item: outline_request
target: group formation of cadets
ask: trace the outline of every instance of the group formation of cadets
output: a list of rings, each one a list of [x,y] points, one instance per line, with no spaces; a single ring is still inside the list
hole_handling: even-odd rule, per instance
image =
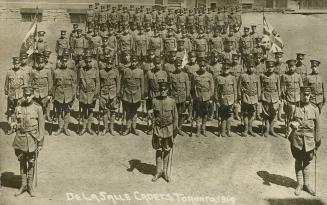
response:
[[[68,36],[65,30],[60,30],[60,37],[56,42],[55,52],[57,62],[48,61],[51,54],[44,38],[45,32],[39,31],[32,64],[27,62],[28,55],[23,53],[13,59],[13,66],[8,70],[4,89],[8,99],[7,113],[9,124],[14,125],[15,108],[19,107],[24,98],[24,87],[33,86],[34,102],[41,106],[45,117],[50,123],[57,119],[59,126],[56,135],[63,133],[69,136],[70,115],[73,103],[78,99],[78,134],[82,135],[87,132],[94,135],[92,128],[94,117],[103,121],[102,135],[116,135],[114,124],[117,118],[126,123],[125,130],[119,125],[119,134],[127,135],[131,133],[139,135],[136,124],[138,112],[141,108],[141,116],[147,123],[147,132],[153,136],[153,146],[157,151],[157,173],[152,181],[155,181],[162,176],[166,181],[170,181],[167,171],[167,154],[173,145],[173,139],[177,134],[185,136],[184,123],[191,123],[191,134],[208,137],[207,122],[216,119],[219,137],[232,137],[231,124],[233,118],[241,123],[241,137],[256,136],[252,126],[255,119],[262,120],[262,135],[267,136],[278,136],[274,129],[276,120],[285,121],[287,135],[297,107],[300,106],[300,87],[311,86],[310,101],[320,112],[325,102],[324,86],[319,70],[320,61],[314,59],[310,60],[311,66],[306,65],[303,53],[297,53],[296,58],[283,61],[283,51],[274,52],[273,56],[269,54],[270,47],[262,43],[262,35],[256,31],[256,25],[242,26],[241,10],[239,6],[214,10],[201,8],[187,9],[148,8],[131,6],[127,7],[95,4],[87,9],[85,30],[77,24],[73,24],[73,29]],[[94,110],[98,100],[99,110],[96,114]],[[49,110],[53,102],[53,113]],[[165,168],[162,172],[161,162]]]

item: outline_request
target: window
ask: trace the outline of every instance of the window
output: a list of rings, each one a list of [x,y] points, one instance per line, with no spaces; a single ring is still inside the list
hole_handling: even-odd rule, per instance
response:
[[[40,22],[42,21],[42,15],[43,11],[39,9],[33,8],[21,8],[20,11],[23,23],[24,22],[31,22],[33,21],[35,17],[37,17],[37,21]]]
[[[68,9],[67,12],[69,13],[70,17],[71,23],[85,23],[86,21],[86,10],[84,9]]]

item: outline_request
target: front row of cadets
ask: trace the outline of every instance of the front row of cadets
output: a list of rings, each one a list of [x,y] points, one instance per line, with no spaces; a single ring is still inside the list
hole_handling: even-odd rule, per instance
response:
[[[318,72],[320,62],[316,60],[311,60],[311,73],[303,77],[295,71],[297,60],[291,59],[286,62],[287,66],[285,73],[276,73],[276,62],[269,59],[265,61],[265,70],[258,73],[255,60],[251,59],[244,63],[244,68],[237,63],[239,58],[236,53],[231,60],[227,59],[218,64],[218,56],[212,56],[215,62],[208,66],[206,58],[197,57],[191,53],[188,64],[183,67],[183,62],[181,58],[177,58],[172,64],[174,68],[171,72],[167,72],[162,65],[162,57],[155,56],[150,70],[144,72],[135,55],[125,59],[125,63],[121,66],[115,65],[115,59],[107,56],[99,69],[91,54],[87,54],[78,64],[78,73],[69,68],[69,55],[62,55],[54,71],[47,68],[44,57],[39,56],[29,73],[21,65],[21,61],[18,57],[13,58],[13,66],[7,73],[5,85],[5,92],[8,100],[7,115],[10,124],[15,108],[22,98],[22,86],[30,85],[35,88],[34,101],[41,105],[46,119],[53,122],[53,118],[58,119],[59,128],[55,134],[58,135],[62,133],[70,135],[68,128],[72,106],[76,98],[79,102],[78,121],[78,133],[81,135],[87,132],[92,135],[96,134],[92,129],[96,101],[99,100],[99,115],[98,120],[103,119],[103,127],[102,135],[110,134],[115,136],[114,125],[116,117],[123,117],[126,121],[126,130],[120,133],[126,135],[130,133],[139,135],[136,125],[138,109],[145,104],[148,116],[148,133],[153,133],[153,101],[159,94],[159,82],[169,82],[169,94],[176,102],[178,117],[177,133],[184,136],[183,125],[187,119],[192,127],[191,132],[195,131],[196,136],[207,136],[207,121],[214,116],[218,121],[219,136],[226,137],[232,136],[231,127],[232,117],[239,118],[238,113],[241,112],[241,137],[256,136],[253,130],[253,121],[259,113],[263,123],[261,131],[264,136],[278,136],[274,129],[276,120],[280,107],[284,108],[286,121],[284,126],[288,127],[294,111],[300,100],[300,88],[304,85],[312,87],[312,96],[310,100],[321,111],[325,101],[323,80]],[[52,100],[55,113],[50,120],[50,102]],[[193,129],[194,120],[197,128]]]

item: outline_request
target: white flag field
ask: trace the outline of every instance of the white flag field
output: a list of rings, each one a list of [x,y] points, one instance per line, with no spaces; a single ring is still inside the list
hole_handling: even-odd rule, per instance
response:
[[[20,51],[21,53],[25,52],[30,56],[33,52],[35,48],[37,40],[37,18],[34,18],[34,19],[28,30],[28,31],[23,40]]]
[[[284,44],[282,39],[281,38],[279,34],[272,25],[268,23],[264,15],[263,20],[263,34],[269,36],[270,40],[272,43],[273,44],[272,47],[276,47],[277,50],[282,50],[284,48]]]

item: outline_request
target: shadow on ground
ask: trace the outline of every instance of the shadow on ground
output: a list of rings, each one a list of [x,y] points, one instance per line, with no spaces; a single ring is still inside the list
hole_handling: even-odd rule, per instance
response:
[[[21,179],[20,175],[16,175],[12,172],[5,172],[1,173],[1,185],[2,187],[17,188],[17,189],[19,188],[21,183]]]
[[[135,169],[139,171],[141,173],[147,175],[153,175],[153,177],[156,173],[156,167],[154,165],[150,164],[144,163],[137,159],[133,159],[129,161],[129,163],[130,167],[126,170],[130,172],[131,172]]]
[[[263,184],[269,186],[270,186],[271,183],[274,184],[286,187],[294,188],[295,189],[297,185],[297,182],[294,180],[288,177],[283,176],[275,174],[272,174],[267,171],[258,171],[257,174],[260,177],[264,180]]]
[[[269,205],[326,205],[321,200],[317,199],[313,199],[295,198],[291,198],[287,199],[266,199]]]

